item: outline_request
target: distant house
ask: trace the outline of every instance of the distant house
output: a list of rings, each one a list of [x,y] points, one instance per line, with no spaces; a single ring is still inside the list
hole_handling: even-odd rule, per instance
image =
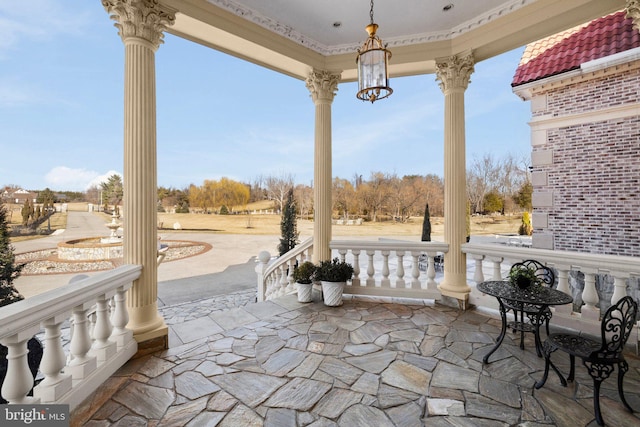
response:
[[[514,93],[531,103],[532,117],[531,122],[533,205],[533,247],[617,255],[640,256],[640,34],[622,11],[538,41],[527,46],[515,74],[512,84]]]
[[[31,202],[35,203],[38,196],[38,193],[25,190],[19,189],[7,195],[6,200],[12,203],[19,204],[24,204],[26,200],[30,200]],[[6,194],[6,189],[5,192]],[[4,199],[4,194],[3,197]]]

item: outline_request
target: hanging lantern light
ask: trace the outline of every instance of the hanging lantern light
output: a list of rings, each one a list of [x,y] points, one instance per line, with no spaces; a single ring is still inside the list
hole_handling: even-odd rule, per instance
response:
[[[388,61],[391,57],[391,53],[376,34],[379,25],[374,23],[373,14],[373,0],[371,0],[370,23],[366,28],[369,37],[358,51],[358,55],[356,59],[358,74],[358,89],[357,98],[362,100],[371,102],[388,97],[393,91],[389,86]]]

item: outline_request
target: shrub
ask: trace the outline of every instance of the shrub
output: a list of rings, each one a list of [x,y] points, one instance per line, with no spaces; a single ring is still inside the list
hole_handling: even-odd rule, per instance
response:
[[[316,268],[315,279],[320,281],[337,282],[345,282],[352,278],[354,270],[351,264],[339,260],[337,257],[332,260],[321,261],[320,265]]]
[[[293,279],[298,283],[304,284],[308,284],[312,283],[314,275],[316,271],[316,265],[309,261],[306,261],[296,267],[293,272]]]

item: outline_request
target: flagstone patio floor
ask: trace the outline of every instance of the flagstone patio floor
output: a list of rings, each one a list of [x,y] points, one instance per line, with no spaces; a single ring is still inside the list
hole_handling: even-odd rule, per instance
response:
[[[553,371],[543,389],[535,390],[532,384],[543,375],[544,360],[536,356],[532,334],[527,334],[524,351],[519,348],[519,335],[509,332],[503,344],[486,365],[481,359],[492,347],[501,327],[497,314],[472,310],[464,312],[440,304],[411,301],[382,302],[373,299],[347,298],[341,307],[326,307],[319,301],[301,305],[293,295],[262,303],[252,303],[254,294],[244,292],[223,297],[227,300],[213,299],[162,308],[170,330],[170,349],[131,360],[72,414],[72,426],[232,426],[316,426],[541,426],[594,426],[592,381],[578,360],[575,382],[564,388]],[[621,405],[617,392],[617,371],[602,386],[601,406],[605,422],[611,426],[640,425],[640,413],[631,414]],[[640,411],[640,360],[631,350],[627,356],[630,368],[625,377],[626,397],[631,406]],[[564,372],[568,372],[568,359],[557,352],[551,357]]]

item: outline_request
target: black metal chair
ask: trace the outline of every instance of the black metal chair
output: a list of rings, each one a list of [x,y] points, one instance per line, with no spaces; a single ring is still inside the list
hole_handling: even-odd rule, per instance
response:
[[[593,378],[594,390],[594,410],[597,423],[602,426],[604,425],[600,409],[599,398],[600,385],[614,371],[614,365],[618,365],[618,391],[620,398],[626,409],[633,413],[632,409],[625,399],[623,389],[623,378],[629,368],[623,354],[624,348],[636,321],[638,305],[630,296],[621,299],[607,310],[601,322],[601,341],[595,340],[575,334],[565,333],[551,334],[545,341],[544,346],[545,368],[542,379],[535,384],[536,389],[540,388],[546,383],[550,365],[558,375],[563,386],[567,386],[567,381],[573,381],[575,372],[575,356],[580,357],[589,374]],[[566,380],[555,365],[550,360],[550,355],[558,349],[569,354],[570,360],[570,371]]]
[[[503,300],[503,304],[507,312],[511,310],[514,315],[515,321],[514,325],[521,325],[517,327],[513,327],[514,331],[521,330],[521,339],[520,348],[524,350],[524,333],[526,329],[524,326],[524,315],[526,314],[531,324],[531,331],[536,337],[537,343],[539,343],[539,328],[542,323],[545,323],[547,335],[549,335],[549,323],[552,316],[552,312],[548,306],[542,309],[538,306],[530,304],[522,304],[507,300]],[[512,265],[511,270],[522,268],[534,269],[540,285],[550,287],[555,283],[555,275],[552,269],[535,260],[529,259]],[[536,345],[538,356],[543,356]]]

